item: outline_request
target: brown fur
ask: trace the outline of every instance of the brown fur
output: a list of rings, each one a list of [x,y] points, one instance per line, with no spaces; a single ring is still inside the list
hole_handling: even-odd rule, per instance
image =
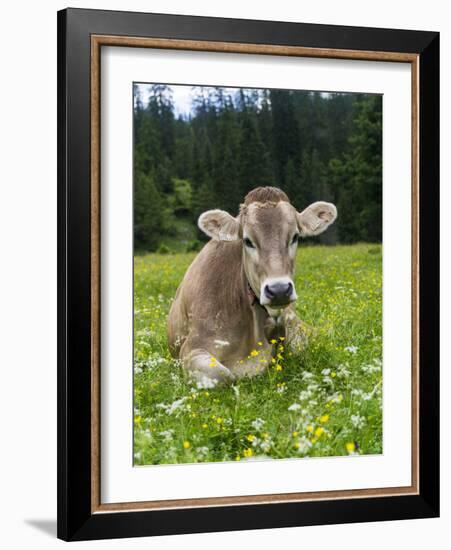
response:
[[[266,187],[258,187],[249,192],[246,196],[244,200],[244,205],[247,206],[254,202],[262,202],[260,203],[272,202],[276,203],[282,201],[290,203],[288,196],[280,189],[275,187],[268,186]]]

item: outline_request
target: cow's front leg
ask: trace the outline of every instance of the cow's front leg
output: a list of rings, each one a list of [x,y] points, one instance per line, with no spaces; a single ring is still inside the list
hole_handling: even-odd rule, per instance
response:
[[[204,349],[182,350],[181,356],[183,367],[188,375],[196,384],[208,387],[213,387],[219,384],[225,384],[233,382],[235,378],[231,371],[217,360],[214,356]]]
[[[286,342],[293,352],[299,352],[306,348],[308,341],[308,336],[310,331],[308,327],[304,322],[300,320],[292,306],[289,306],[284,312],[283,316],[286,334]]]

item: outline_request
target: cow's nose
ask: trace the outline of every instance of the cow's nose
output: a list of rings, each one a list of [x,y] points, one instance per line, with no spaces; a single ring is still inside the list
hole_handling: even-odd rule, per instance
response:
[[[290,302],[293,291],[293,286],[291,282],[276,282],[269,285],[265,285],[264,290],[265,295],[272,305],[284,305]]]

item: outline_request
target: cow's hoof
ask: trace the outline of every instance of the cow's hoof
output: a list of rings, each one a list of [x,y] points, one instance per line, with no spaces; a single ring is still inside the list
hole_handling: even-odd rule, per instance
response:
[[[198,388],[207,389],[231,384],[235,381],[235,377],[229,369],[221,365],[217,365],[214,369],[212,369],[207,373],[203,370],[194,370],[188,373],[191,380]]]

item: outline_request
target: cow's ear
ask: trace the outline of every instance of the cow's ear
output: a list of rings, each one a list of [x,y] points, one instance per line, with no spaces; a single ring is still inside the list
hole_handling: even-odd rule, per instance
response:
[[[204,212],[198,219],[198,226],[208,236],[216,240],[229,241],[233,241],[239,239],[239,229],[240,225],[238,220],[223,210],[216,209]]]
[[[297,213],[297,221],[300,232],[303,237],[318,235],[327,229],[335,220],[337,216],[337,209],[332,203],[322,202],[315,202],[300,213]]]

